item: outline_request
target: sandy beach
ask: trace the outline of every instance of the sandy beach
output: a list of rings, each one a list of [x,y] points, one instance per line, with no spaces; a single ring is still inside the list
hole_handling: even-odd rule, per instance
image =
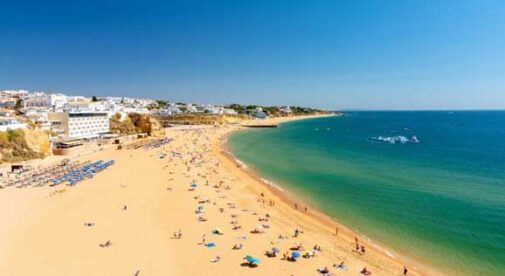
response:
[[[374,275],[403,275],[404,263],[408,264],[408,275],[439,274],[404,257],[389,255],[352,231],[316,212],[286,193],[269,187],[252,172],[241,167],[226,150],[225,145],[228,134],[243,128],[237,126],[183,126],[166,129],[166,136],[174,140],[160,148],[118,149],[110,148],[73,158],[80,161],[115,160],[115,165],[72,187],[62,186],[27,187],[20,189],[9,187],[0,190],[0,275],[320,275],[324,275],[317,270],[326,268],[330,271],[325,275],[359,275],[364,267]],[[252,266],[243,259],[247,254],[259,260],[258,266]],[[293,118],[280,118],[263,123],[279,123]],[[294,250],[302,255],[293,261],[283,257],[292,257]],[[265,256],[276,247],[276,256]],[[46,166],[55,160],[39,161]],[[343,262],[343,266],[339,268],[332,266]]]

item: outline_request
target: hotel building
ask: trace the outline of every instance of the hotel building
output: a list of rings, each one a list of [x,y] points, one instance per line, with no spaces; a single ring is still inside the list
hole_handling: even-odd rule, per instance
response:
[[[62,112],[49,113],[48,116],[49,121],[54,122],[59,122],[59,127],[63,135],[67,138],[74,138],[89,139],[98,137],[102,134],[109,132],[109,120],[107,112],[98,112],[76,111],[66,111]]]

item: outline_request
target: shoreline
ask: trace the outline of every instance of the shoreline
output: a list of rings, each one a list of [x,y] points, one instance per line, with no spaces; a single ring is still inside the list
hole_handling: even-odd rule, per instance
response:
[[[242,128],[235,125],[168,128],[165,136],[172,139],[171,143],[155,149],[104,149],[71,158],[79,161],[96,160],[115,160],[115,165],[95,176],[75,186],[9,188],[0,190],[0,214],[3,218],[0,228],[0,275],[134,275],[139,270],[141,275],[218,275],[316,275],[318,268],[328,267],[339,275],[356,275],[365,266],[376,275],[402,275],[403,263],[390,257],[376,249],[366,238],[335,222],[308,204],[310,212],[297,211],[286,201],[291,195],[295,203],[298,197],[281,188],[274,188],[275,182],[269,185],[254,172],[237,168],[237,160],[223,149],[229,135]],[[295,263],[282,258],[282,252],[291,252],[293,246],[303,243],[307,253],[315,243],[322,248],[315,258],[301,258]],[[261,258],[261,263],[257,268],[243,267],[243,258],[245,254]],[[353,252],[355,235],[359,237],[359,243],[367,246],[366,255]],[[264,252],[275,246],[281,250],[278,257],[268,259]],[[202,237],[217,244],[215,248],[203,247]],[[331,264],[345,262],[347,270],[336,270]],[[411,266],[408,275],[421,275],[420,271]],[[252,232],[260,226],[267,225],[262,233]],[[232,249],[238,242],[245,248],[239,251]],[[197,189],[187,189],[195,181],[199,183]],[[183,238],[174,238],[175,233],[182,230]],[[298,236],[292,234],[295,228],[304,232]],[[111,241],[111,248],[100,247],[107,241]],[[282,118],[283,122],[307,118]],[[217,228],[225,233],[217,236],[213,232]],[[217,255],[222,259],[219,263],[211,262]],[[204,207],[205,212],[199,215],[194,211]],[[339,234],[335,235],[335,225],[339,225]],[[90,222],[94,223],[93,228],[84,225]],[[67,191],[55,193],[59,188]],[[204,216],[204,221],[199,220],[199,216]],[[53,162],[40,162],[47,165]]]
[[[420,275],[445,275],[442,272],[428,265],[390,249],[385,245],[379,242],[372,240],[364,234],[360,233],[341,223],[337,219],[330,216],[309,202],[303,201],[294,193],[263,177],[260,172],[256,171],[234,155],[229,146],[229,136],[236,132],[248,130],[247,128],[241,127],[228,131],[225,136],[221,138],[219,149],[217,154],[234,165],[229,169],[241,171],[261,187],[266,189],[277,199],[285,204],[294,211],[311,220],[317,221],[328,233],[335,232],[335,228],[338,227],[338,236],[343,236],[348,240],[352,242],[354,237],[356,237],[369,248],[370,248],[376,253],[400,266],[406,265],[409,269],[409,273]],[[323,115],[319,116],[295,117],[279,118],[282,120],[276,123],[279,125],[290,122],[318,118],[330,117],[333,115]],[[301,210],[302,206],[308,207],[308,211]],[[299,206],[298,210],[294,208],[295,203]]]

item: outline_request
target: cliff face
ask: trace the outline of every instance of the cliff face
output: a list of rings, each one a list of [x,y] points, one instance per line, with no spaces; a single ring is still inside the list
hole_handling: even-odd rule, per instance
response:
[[[50,154],[50,145],[48,137],[48,135],[45,131],[39,130],[25,130],[25,139],[28,147],[32,149],[33,151],[46,155]]]
[[[162,136],[166,133],[165,132],[162,126],[159,122],[158,120],[151,116],[149,117],[150,127],[150,131],[151,129],[150,135],[155,137]]]
[[[131,120],[137,131],[138,132],[142,132],[146,133],[151,136],[160,136],[164,134],[164,131],[159,122],[153,117],[149,115],[144,114],[130,113],[132,114],[128,114],[128,115]]]
[[[18,162],[33,159],[42,158],[49,154],[50,150],[48,136],[44,131],[24,129],[24,130],[19,129],[17,130],[11,130],[4,132],[0,132],[0,162]]]
[[[109,121],[110,125],[110,131],[113,133],[121,133],[125,134],[140,133],[146,133],[151,136],[159,136],[164,135],[164,131],[160,123],[153,117],[151,115],[134,113],[130,113],[122,120],[119,114],[112,116]]]
[[[201,114],[177,114],[179,115],[167,116],[160,116],[159,119],[162,123],[166,125],[175,124],[198,125],[207,125],[224,124],[228,124],[239,123],[248,118],[246,115],[223,115]]]

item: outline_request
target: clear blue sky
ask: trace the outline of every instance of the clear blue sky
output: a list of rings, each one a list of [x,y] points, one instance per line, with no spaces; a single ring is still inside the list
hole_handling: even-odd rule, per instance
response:
[[[0,88],[20,88],[88,95],[121,95],[160,98],[177,101],[306,105],[327,108],[414,109],[433,108],[505,108],[505,1],[498,0],[452,1],[387,1],[284,1],[280,0],[226,1],[85,1],[3,1],[0,8]]]

